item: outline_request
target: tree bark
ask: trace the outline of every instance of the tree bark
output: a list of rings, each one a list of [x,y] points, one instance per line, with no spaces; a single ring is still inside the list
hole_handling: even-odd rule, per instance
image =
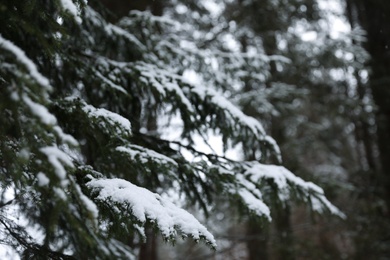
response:
[[[275,227],[277,234],[277,250],[274,259],[285,260],[295,260],[295,255],[293,238],[293,234],[291,229],[290,216],[290,209],[289,205],[284,206],[286,207],[281,207],[276,210],[274,218],[275,223]]]
[[[248,260],[265,260],[269,259],[268,254],[268,227],[264,225],[255,220],[250,219],[247,223],[247,230],[246,234],[248,239],[247,243],[246,243],[248,251]]]
[[[157,260],[157,238],[153,230],[149,229],[147,229],[146,232],[147,240],[146,238],[146,243],[142,244],[140,248],[140,252],[138,258],[140,260]]]
[[[381,165],[382,169],[378,177],[378,183],[381,183],[383,195],[383,199],[387,202],[387,214],[389,214],[390,204],[390,15],[390,2],[386,0],[364,1],[366,0],[357,0],[352,3],[356,9],[356,12],[360,23],[367,32],[367,40],[365,47],[371,56],[371,60],[369,64],[372,72],[369,79],[369,84],[372,91],[373,99],[377,106],[376,118],[378,143]]]

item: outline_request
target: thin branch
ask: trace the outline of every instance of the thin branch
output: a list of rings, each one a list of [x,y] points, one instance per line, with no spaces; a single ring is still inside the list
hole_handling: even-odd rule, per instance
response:
[[[74,257],[50,250],[50,249],[39,244],[27,241],[28,238],[28,240],[32,240],[32,239],[22,227],[13,223],[13,225],[11,228],[2,217],[0,217],[0,224],[2,224],[10,236],[11,236],[16,240],[18,244],[25,248],[25,250],[31,251],[34,255],[38,255],[43,256],[47,259],[60,260],[74,260],[77,258],[74,258]]]

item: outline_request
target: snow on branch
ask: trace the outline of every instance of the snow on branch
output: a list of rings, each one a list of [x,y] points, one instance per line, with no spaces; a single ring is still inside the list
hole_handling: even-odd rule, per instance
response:
[[[254,162],[247,166],[243,175],[253,183],[258,185],[264,181],[262,180],[272,180],[276,186],[278,195],[280,200],[284,201],[291,198],[291,191],[295,190],[303,193],[303,199],[308,200],[314,210],[320,213],[327,211],[342,218],[347,216],[329,202],[325,196],[323,189],[311,182],[307,182],[292,173],[283,166],[261,164],[256,162]]]
[[[211,87],[205,87],[198,84],[191,84],[180,75],[168,70],[159,68],[158,66],[141,62],[133,63],[118,62],[112,61],[106,61],[111,64],[119,67],[122,69],[126,68],[130,70],[134,70],[141,74],[140,81],[147,86],[152,87],[163,97],[168,97],[173,99],[186,107],[188,113],[193,113],[195,105],[202,105],[200,104],[192,104],[194,97],[202,103],[219,111],[223,111],[228,121],[227,124],[218,121],[218,127],[226,125],[240,135],[244,134],[241,130],[246,129],[250,131],[256,140],[266,142],[275,153],[281,162],[280,150],[274,139],[267,135],[263,127],[259,121],[252,117],[246,115],[231,102]],[[171,93],[176,95],[168,95]],[[206,122],[198,122],[203,124]]]
[[[237,127],[236,132],[242,134],[242,128],[246,128],[250,130],[258,141],[263,141],[270,146],[277,156],[278,160],[281,161],[281,157],[280,150],[275,140],[271,137],[266,134],[264,129],[262,125],[259,121],[252,117],[246,115],[239,109],[221,94],[216,91],[212,88],[208,88],[200,85],[193,85],[190,91],[194,94],[198,96],[201,100],[205,102],[209,100],[218,108],[223,111],[227,117],[231,120],[229,125]]]
[[[47,156],[49,162],[52,166],[57,176],[60,180],[64,180],[67,176],[65,168],[65,166],[74,168],[74,166],[72,161],[66,153],[62,151],[57,147],[53,146],[48,146],[40,149],[41,152]]]
[[[120,27],[110,23],[106,22],[101,15],[91,8],[92,7],[87,6],[85,9],[85,19],[91,23],[96,27],[99,28],[103,28],[106,34],[110,36],[117,36],[128,41],[138,47],[139,50],[146,51],[146,47],[132,34],[128,32]]]
[[[238,169],[242,169],[242,163],[240,162],[231,161],[228,163],[234,164],[236,167],[232,169],[228,169],[224,167],[217,165],[212,165],[209,169],[210,173],[212,174],[208,176],[218,178],[212,182],[216,182],[222,184],[222,190],[229,196],[235,199],[238,198],[245,208],[249,210],[249,212],[259,217],[262,217],[272,222],[270,207],[264,202],[261,190],[253,183],[240,173]]]
[[[80,16],[79,11],[77,7],[73,2],[72,0],[60,0],[60,2],[62,6],[63,9],[72,15],[77,23],[81,24],[82,22],[82,20]]]
[[[258,139],[262,138],[266,135],[265,131],[263,127],[259,121],[252,117],[247,116],[239,109],[229,101],[220,93],[209,87],[209,88],[198,85],[196,85],[191,88],[191,92],[197,95],[202,100],[206,100],[210,98],[212,103],[213,103],[220,108],[224,110],[229,114],[232,119],[236,120],[240,123],[245,125],[251,129],[252,133],[254,133]]]
[[[108,85],[109,87],[113,89],[121,92],[126,95],[128,95],[128,92],[121,86],[115,83],[110,79],[101,74],[98,70],[94,70],[95,75],[102,80],[102,83],[104,83]]]
[[[8,40],[3,38],[1,34],[0,35],[0,48],[4,49],[10,52],[15,56],[17,60],[25,66],[28,71],[30,76],[39,84],[44,87],[48,90],[52,90],[48,79],[41,74],[38,70],[34,62],[28,58],[24,51],[17,46],[15,44]]]
[[[266,217],[270,222],[272,219],[270,214],[271,214],[269,207],[260,199],[251,192],[249,190],[245,189],[241,188],[243,189],[238,190],[238,194],[241,198],[245,204],[252,212],[258,216],[262,216]]]
[[[269,208],[263,201],[261,192],[256,186],[256,185],[249,181],[245,179],[245,177],[239,174],[236,174],[235,177],[241,187],[239,188],[237,193],[241,198],[245,205],[255,214],[259,216],[263,216],[265,217],[270,221],[272,220],[271,215],[270,209]],[[234,190],[233,193],[234,195]]]
[[[116,113],[110,111],[103,108],[95,108],[94,106],[87,104],[85,104],[82,108],[82,109],[90,118],[101,119],[105,122],[110,126],[115,126],[118,130],[119,133],[124,133],[130,135],[131,135],[131,124],[129,120],[123,117]]]
[[[79,144],[77,140],[71,135],[64,133],[61,127],[57,126],[54,126],[53,129],[57,136],[61,141],[62,142],[72,146],[78,146]]]
[[[189,112],[193,112],[193,106],[189,100],[184,93],[179,84],[181,80],[181,76],[177,75],[177,74],[166,69],[162,69],[157,66],[143,62],[139,62],[135,63],[133,68],[140,73],[141,77],[140,78],[141,81],[155,88],[155,90],[159,92],[162,97],[166,97],[172,93],[178,96],[180,103],[186,107]]]
[[[194,113],[197,105],[208,107],[212,111],[199,111],[206,115],[209,112],[212,119],[215,114],[224,116],[217,119],[221,122],[214,122],[212,127],[222,129],[226,136],[226,140],[231,139],[238,143],[243,141],[244,137],[248,137],[255,142],[260,142],[266,145],[277,157],[280,162],[281,160],[280,151],[278,146],[272,138],[266,134],[263,127],[259,121],[252,117],[246,115],[221,94],[214,90],[212,86],[203,86],[199,84],[192,84],[172,69],[163,68],[159,65],[143,62],[122,62],[116,61],[103,57],[98,57],[97,62],[105,67],[110,66],[110,70],[120,71],[125,74],[138,77],[139,86],[150,90],[152,93],[148,92],[149,96],[145,97],[149,100],[154,99],[150,102],[164,102],[168,101],[175,104],[180,110],[183,120],[189,122],[193,122],[198,120],[197,124],[206,126],[210,122],[204,121],[198,121],[206,118],[196,117]],[[262,144],[256,144],[259,148]]]
[[[122,116],[116,113],[103,108],[97,108],[87,103],[83,100],[79,98],[73,97],[69,97],[64,99],[63,104],[60,106],[66,107],[69,112],[74,113],[81,112],[88,118],[87,122],[94,123],[103,133],[112,135],[110,134],[129,136],[132,134],[131,124],[129,120]]]
[[[117,148],[115,150],[126,154],[130,156],[131,159],[134,159],[139,158],[139,159],[142,163],[146,163],[150,160],[158,162],[160,164],[170,164],[177,167],[178,166],[177,162],[170,158],[162,154],[146,148],[137,145],[133,145],[129,144],[131,145],[115,147]]]
[[[24,102],[28,107],[30,109],[31,113],[38,117],[43,124],[50,125],[55,125],[57,122],[57,120],[55,116],[50,113],[46,107],[31,100],[27,95],[23,95],[23,97],[22,97]]]
[[[121,19],[122,20],[118,23],[124,26],[128,26],[133,24],[135,19],[136,20],[147,21],[154,24],[164,24],[170,26],[176,27],[180,27],[181,25],[180,23],[174,20],[167,16],[157,16],[153,15],[150,11],[148,11],[130,10],[129,17],[125,17]]]
[[[176,206],[171,202],[163,198],[159,195],[148,190],[137,186],[123,179],[96,179],[94,178],[86,183],[87,187],[99,195],[95,198],[99,201],[123,204],[123,211],[130,207],[131,214],[140,222],[144,223],[148,220],[156,223],[158,228],[166,239],[170,239],[177,235],[177,231],[183,236],[189,236],[196,240],[203,239],[213,247],[216,247],[216,242],[212,234],[192,215],[186,211]]]

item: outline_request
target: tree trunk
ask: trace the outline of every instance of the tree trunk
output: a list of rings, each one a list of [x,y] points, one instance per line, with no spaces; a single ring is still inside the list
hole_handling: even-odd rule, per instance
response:
[[[277,242],[276,250],[274,259],[283,260],[291,260],[295,259],[294,245],[293,238],[293,234],[291,229],[290,216],[290,208],[287,204],[285,207],[281,207],[276,210],[275,213],[274,219],[276,232],[277,234],[276,238]]]
[[[153,230],[151,229],[147,229],[146,232],[147,240],[146,238],[146,243],[142,244],[140,248],[140,251],[138,259],[141,260],[157,260],[157,241],[156,236]]]
[[[246,232],[248,240],[246,244],[248,251],[248,260],[265,260],[269,259],[268,256],[268,228],[266,225],[262,225],[259,221],[253,220],[252,219],[247,221],[247,232]]]
[[[390,115],[390,15],[390,2],[387,0],[382,0],[368,1],[360,0],[354,2],[360,23],[367,32],[367,41],[365,47],[371,56],[370,66],[372,71],[370,75],[369,83],[371,88],[374,101],[377,106],[376,120],[377,126],[378,145],[380,154],[380,158],[382,169],[377,181],[382,185],[383,198],[386,202],[389,214],[390,204]]]

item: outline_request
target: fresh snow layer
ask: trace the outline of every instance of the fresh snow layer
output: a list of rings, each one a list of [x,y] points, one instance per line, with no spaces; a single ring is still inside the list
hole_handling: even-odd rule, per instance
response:
[[[107,85],[113,89],[117,90],[127,95],[128,93],[123,87],[114,83],[113,81],[106,77],[102,75],[99,71],[96,70],[94,71],[96,76],[103,80],[103,82],[107,84]]]
[[[121,129],[123,131],[129,133],[127,134],[131,134],[131,124],[129,120],[116,113],[110,111],[103,108],[95,108],[95,107],[91,105],[85,104],[82,109],[85,112],[90,116],[96,118],[102,118],[109,122],[112,126],[118,125]]]
[[[77,23],[81,24],[82,20],[79,15],[79,12],[76,6],[73,2],[72,0],[60,0],[62,6],[64,10],[68,11],[74,18],[75,19]]]
[[[181,76],[173,72],[161,69],[156,65],[141,63],[136,63],[133,67],[141,73],[140,79],[146,84],[153,86],[164,98],[169,93],[174,93],[179,98],[180,102],[187,107],[188,111],[193,112],[193,106],[188,97],[188,95],[195,94],[203,100],[210,99],[212,103],[221,109],[224,110],[227,117],[231,119],[231,125],[236,125],[237,123],[241,127],[248,128],[258,140],[265,141],[272,147],[278,158],[281,162],[280,150],[274,139],[267,135],[261,123],[254,118],[246,115],[238,108],[221,94],[210,87],[206,87],[200,84],[200,82],[190,82],[187,75]],[[190,90],[190,94],[184,92],[178,83],[180,81],[185,82],[191,85]]]
[[[71,135],[64,133],[61,127],[57,126],[54,126],[53,129],[57,135],[60,139],[61,140],[66,143],[70,145],[76,146],[78,145],[78,141]]]
[[[99,214],[98,209],[95,203],[85,195],[84,194],[81,189],[77,184],[75,187],[79,197],[88,210],[92,215],[93,219],[95,222],[95,224],[97,224],[98,214]]]
[[[324,212],[325,210],[329,210],[333,214],[343,218],[347,217],[343,213],[326,199],[323,189],[311,182],[306,182],[301,178],[296,176],[284,167],[275,165],[268,165],[257,163],[255,163],[249,167],[248,167],[244,175],[248,177],[251,182],[256,183],[260,183],[264,179],[272,179],[277,186],[278,190],[279,199],[283,201],[290,198],[290,187],[298,189],[305,193],[310,200],[311,205],[314,210],[320,213]]]
[[[153,87],[159,92],[161,96],[165,97],[171,93],[173,93],[179,97],[182,104],[186,106],[188,111],[193,112],[193,107],[190,101],[186,96],[181,88],[178,83],[178,80],[183,80],[180,76],[175,73],[165,69],[160,69],[158,66],[141,62],[137,62],[134,67],[137,70],[141,73],[141,79],[144,83],[149,84]]]
[[[246,115],[239,109],[235,106],[220,93],[211,88],[204,87],[199,85],[196,85],[190,90],[204,100],[207,96],[211,97],[212,102],[216,104],[219,107],[225,110],[230,114],[232,118],[236,120],[250,128],[252,132],[256,135],[256,137],[260,138],[266,135],[263,127],[259,121],[252,117]]]
[[[49,184],[50,180],[44,173],[40,172],[37,174],[38,186],[45,186]]]
[[[172,165],[177,166],[177,162],[170,158],[162,154],[156,152],[152,150],[136,145],[126,145],[128,146],[122,146],[116,147],[117,151],[125,153],[129,155],[131,159],[135,159],[138,157],[141,161],[143,163],[147,163],[150,159],[154,161],[156,161],[160,163],[167,163]]]
[[[85,19],[87,19],[96,26],[99,27],[103,27],[107,34],[115,36],[116,35],[126,38],[128,41],[134,44],[141,50],[146,51],[146,49],[144,45],[132,34],[117,26],[110,23],[106,23],[99,13],[94,10],[91,7],[87,6],[84,10],[85,14]]]
[[[271,137],[267,135],[261,123],[253,117],[245,115],[243,112],[221,94],[214,90],[214,89],[195,84],[191,90],[191,92],[197,95],[204,100],[211,97],[211,101],[220,108],[224,110],[227,115],[231,118],[233,126],[237,122],[242,127],[247,127],[254,134],[257,139],[267,142],[272,148],[276,154],[279,161],[281,162],[280,150],[275,140]]]
[[[239,189],[238,193],[247,207],[257,215],[260,216],[264,216],[270,221],[272,220],[269,207],[261,200],[255,196],[250,192],[246,189]]]
[[[176,235],[176,228],[180,234],[191,237],[197,240],[204,238],[214,247],[216,247],[216,242],[212,234],[192,215],[186,211],[176,206],[168,200],[163,198],[159,195],[148,190],[137,186],[125,180],[116,178],[114,179],[93,179],[87,183],[87,186],[93,190],[98,191],[98,195],[97,199],[103,201],[109,201],[126,205],[130,205],[132,215],[136,217],[139,221],[143,223],[147,220],[155,221],[159,229],[164,237],[169,238],[174,235]]]
[[[57,122],[57,120],[55,116],[50,113],[46,107],[40,104],[36,103],[30,99],[27,95],[23,95],[23,100],[28,107],[29,107],[31,112],[40,119],[43,124],[50,125],[55,125]]]
[[[272,220],[269,207],[263,202],[262,197],[261,191],[257,188],[255,184],[245,178],[243,175],[239,174],[235,174],[236,178],[238,182],[242,187],[238,189],[237,193],[241,198],[242,200],[251,211],[255,214],[259,216],[263,216],[265,217],[270,221]],[[237,191],[233,190],[230,192],[234,193]]]
[[[37,69],[36,65],[26,56],[25,52],[10,41],[3,38],[1,34],[0,35],[0,48],[2,48],[9,51],[15,55],[18,61],[22,63],[27,69],[29,71],[29,75],[37,82],[41,85],[50,90],[51,88],[49,82],[49,80],[41,74],[39,72]]]
[[[69,167],[74,167],[74,166],[71,160],[67,154],[62,151],[57,147],[53,146],[48,146],[40,149],[41,152],[45,154],[48,158],[48,160],[53,167],[55,172],[57,176],[60,180],[64,180],[66,177],[66,171],[64,165],[68,166]]]

